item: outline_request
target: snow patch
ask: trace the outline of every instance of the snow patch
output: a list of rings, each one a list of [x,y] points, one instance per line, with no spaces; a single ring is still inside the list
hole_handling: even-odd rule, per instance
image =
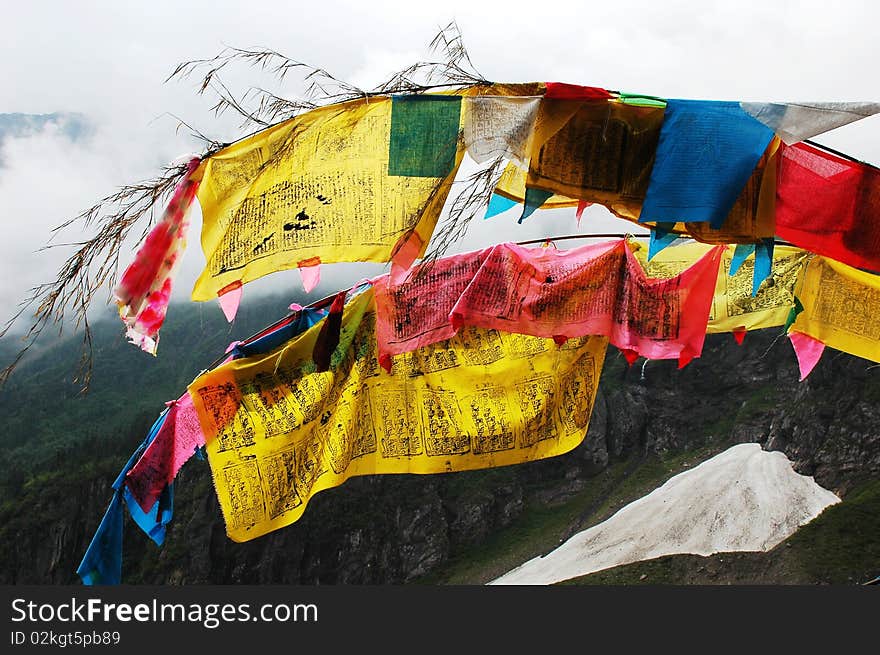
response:
[[[813,478],[797,474],[784,453],[763,451],[757,443],[737,445],[689,470],[673,477],[656,490],[623,508],[604,522],[575,535],[549,554],[528,561],[488,584],[550,584],[616,566],[673,554],[709,555],[717,552],[769,550],[821,513],[827,507],[841,501],[836,495],[818,485]]]

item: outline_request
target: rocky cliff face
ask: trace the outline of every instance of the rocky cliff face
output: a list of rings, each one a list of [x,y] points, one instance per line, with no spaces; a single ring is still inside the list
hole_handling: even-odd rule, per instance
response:
[[[808,380],[799,384],[796,358],[787,340],[776,329],[747,334],[745,344],[739,347],[730,335],[709,335],[702,357],[680,371],[674,362],[640,361],[630,367],[610,348],[588,435],[575,451],[549,460],[492,470],[436,476],[381,476],[358,478],[315,496],[301,521],[252,542],[237,544],[227,538],[206,463],[192,462],[182,471],[177,488],[176,515],[164,547],[158,550],[133,528],[126,533],[125,582],[171,584],[214,583],[277,583],[322,584],[410,583],[435,574],[461,551],[485,542],[518,518],[528,503],[558,504],[585,490],[610,466],[715,445],[718,449],[731,443],[758,442],[766,449],[781,450],[795,463],[796,470],[843,497],[854,484],[880,475],[880,366],[829,349]],[[68,511],[52,511],[54,521],[48,530],[17,533],[15,552],[1,582],[76,583],[74,571],[109,498],[107,472],[96,472],[93,479],[73,482],[57,498],[38,501],[47,506],[60,502]]]

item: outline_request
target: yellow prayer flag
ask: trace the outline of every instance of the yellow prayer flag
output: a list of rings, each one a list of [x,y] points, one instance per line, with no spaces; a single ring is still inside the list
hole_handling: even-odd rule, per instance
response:
[[[321,262],[358,261],[389,261],[400,239],[414,231],[424,252],[464,152],[459,143],[461,97],[448,95],[361,99],[319,108],[279,124],[225,148],[205,159],[194,178],[201,181],[198,193],[203,215],[202,246],[207,263],[192,292],[193,300],[209,300],[230,283],[250,281],[275,271],[297,267],[298,262],[319,256]]]
[[[372,288],[350,301],[343,314],[342,333],[328,372],[316,373],[311,355],[322,323],[316,325],[286,345],[266,355],[233,361],[197,378],[189,388],[206,440],[207,453],[229,537],[244,542],[295,522],[303,513],[310,498],[317,492],[337,486],[352,476],[381,473],[440,473],[507,465],[559,455],[575,448],[585,437],[608,342],[602,336],[573,339],[558,347],[552,340],[479,329],[464,329],[453,339],[393,357],[390,375],[380,368],[377,358],[374,302]]]
[[[798,295],[804,308],[792,325],[791,330],[804,333],[835,349],[876,362],[880,362],[880,276],[862,271],[825,257],[815,256],[807,267],[802,287]]]
[[[736,246],[727,246],[722,259],[706,333],[733,332],[738,326],[751,330],[784,325],[793,306],[796,286],[807,264],[810,254],[800,249],[786,246],[775,246],[771,275],[761,286],[756,295],[752,297],[752,286],[754,267],[754,256],[750,257],[744,261],[734,276],[728,274]],[[647,249],[639,247],[634,254],[650,277],[667,278],[675,276],[691,266],[713,246],[700,243],[687,243],[664,248],[647,263]]]

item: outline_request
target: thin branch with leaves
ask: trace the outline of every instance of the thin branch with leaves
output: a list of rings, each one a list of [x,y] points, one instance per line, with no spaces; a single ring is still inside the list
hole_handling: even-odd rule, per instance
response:
[[[504,170],[505,158],[498,157],[469,176],[463,182],[463,188],[457,192],[449,207],[448,213],[443,219],[431,242],[431,247],[424,257],[425,262],[434,261],[444,256],[449,248],[464,237],[472,220],[478,213],[486,208]]]
[[[200,95],[209,91],[217,97],[212,109],[216,116],[230,110],[245,119],[241,127],[255,125],[261,130],[317,107],[355,99],[399,93],[416,94],[442,89],[462,89],[470,86],[491,84],[472,65],[456,22],[451,22],[440,30],[430,44],[430,51],[440,54],[439,61],[418,62],[397,73],[373,90],[366,91],[339,79],[326,70],[289,58],[275,50],[226,47],[215,57],[184,62],[178,65],[165,81],[201,75],[197,88]],[[152,216],[154,206],[168,196],[185,172],[186,165],[169,167],[155,179],[123,187],[80,214],[55,228],[52,235],[78,224],[82,229],[97,228],[93,237],[73,245],[76,249],[61,266],[55,280],[35,286],[0,332],[2,338],[30,307],[37,305],[31,325],[24,337],[25,345],[10,364],[0,372],[1,387],[48,325],[53,323],[62,333],[67,319],[72,312],[75,327],[84,331],[81,361],[75,380],[87,388],[92,373],[92,336],[87,314],[95,295],[105,284],[114,285],[118,274],[121,247],[146,215]],[[500,172],[500,161],[474,174],[454,200],[429,259],[438,257],[463,235],[472,216],[486,204]],[[238,98],[219,77],[221,72],[237,62],[271,73],[281,84],[295,69],[304,73],[305,97],[290,99],[258,87],[251,87]],[[202,159],[228,145],[209,138],[178,117],[178,125],[187,127],[192,134],[208,145]],[[264,166],[285,155],[286,145],[294,141],[294,131]],[[145,240],[153,220],[146,222],[136,245]]]
[[[55,280],[35,286],[0,332],[0,337],[5,336],[16,321],[36,303],[32,324],[24,336],[25,345],[10,364],[0,371],[0,386],[5,382],[24,356],[49,324],[54,324],[62,331],[66,318],[73,313],[75,329],[83,328],[83,350],[75,380],[87,388],[91,377],[92,365],[92,336],[87,313],[95,295],[105,284],[114,285],[118,274],[121,247],[144,216],[151,213],[155,205],[168,196],[187,169],[186,165],[167,167],[157,178],[124,187],[102,199],[84,212],[53,229],[55,234],[79,222],[84,229],[94,225],[98,228],[94,237],[74,244],[77,249],[69,256],[59,270]],[[149,230],[148,224],[139,237],[139,242],[145,238]],[[44,249],[60,247],[60,245],[47,245]]]

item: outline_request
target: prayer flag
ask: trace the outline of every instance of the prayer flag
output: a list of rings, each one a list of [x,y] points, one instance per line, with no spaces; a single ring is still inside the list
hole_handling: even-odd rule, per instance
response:
[[[880,271],[880,170],[872,166],[848,160],[809,145],[800,143],[790,147],[782,147],[776,203],[776,235],[800,247],[856,268]]]
[[[201,161],[195,158],[189,161],[186,172],[176,186],[160,222],[152,229],[130,265],[126,269],[114,293],[121,319],[127,328],[126,337],[145,351],[155,355],[159,337],[158,333],[164,321],[170,299],[173,279],[186,247],[186,236],[188,229],[188,213],[199,185],[192,175]]]
[[[203,215],[202,246],[207,263],[193,290],[193,300],[208,300],[232,281],[245,283],[272,272],[295,267],[298,262],[317,256],[325,263],[344,261],[389,261],[398,244],[416,235],[422,252],[428,242],[464,151],[457,147],[461,98],[456,96],[419,96],[417,100],[403,97],[361,99],[314,109],[231,145],[206,158],[193,176],[201,180],[198,195]]]
[[[749,114],[762,122],[775,132],[786,145],[791,145],[880,112],[880,103],[867,102],[797,103],[748,103],[744,102],[740,105]]]
[[[876,362],[880,362],[880,276],[858,270],[827,258],[815,256],[808,266],[798,296],[804,308],[797,316],[790,330],[803,333],[835,349]]]
[[[332,354],[329,371],[317,373],[310,358],[320,329],[318,324],[275,353],[232,361],[197,378],[189,387],[206,439],[206,449],[228,534],[234,541],[247,541],[297,521],[316,492],[340,485],[351,476],[382,473],[442,473],[519,463],[565,453],[579,444],[586,433],[608,340],[597,336],[571,341],[558,348],[552,341],[471,328],[442,343],[394,357],[390,375],[378,365],[372,290],[367,290],[349,302],[344,312],[339,345]]]
[[[464,98],[462,107],[463,137],[466,150],[477,163],[486,163],[499,157],[511,160],[523,165],[527,162],[534,133],[535,120],[541,101],[539,97],[501,97],[484,95]]]
[[[557,115],[565,120],[555,132],[535,147],[530,163],[526,185],[578,200],[600,203],[610,207],[621,205],[637,215],[647,189],[664,115],[663,108],[634,106],[616,102],[590,102],[572,103],[567,114],[548,102],[547,107],[553,107]]]
[[[796,302],[795,293],[802,280],[810,255],[806,251],[788,246],[775,246],[773,253],[773,262],[770,280],[761,287],[756,295],[752,295],[755,258],[744,259],[738,267],[733,264],[739,246],[725,246],[714,294],[707,329],[707,333],[734,332],[739,328],[751,330],[784,325]],[[643,247],[634,253],[649,277],[670,277],[678,274],[690,267],[713,247],[699,243],[682,243],[665,249],[648,262]]]
[[[722,225],[774,135],[770,129],[744,111],[737,102],[685,100],[668,100],[649,184],[639,221],[675,221],[682,222],[705,221],[717,229]]]
[[[799,381],[803,381],[807,377],[817,364],[825,348],[825,344],[818,340],[806,334],[799,332],[793,331],[788,334],[789,338],[798,360],[800,375]]]

